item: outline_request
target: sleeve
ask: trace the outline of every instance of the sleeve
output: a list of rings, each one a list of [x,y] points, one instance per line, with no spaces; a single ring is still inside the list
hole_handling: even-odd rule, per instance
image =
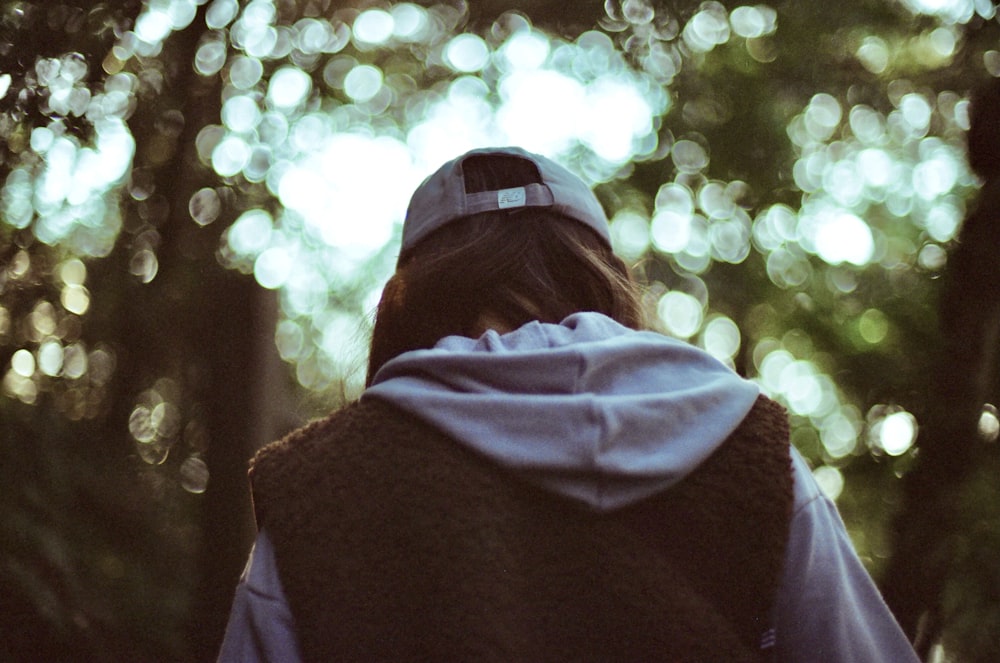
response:
[[[783,573],[775,606],[776,660],[782,663],[841,663],[854,662],[877,663],[919,663],[919,659],[882,598],[877,588],[856,554],[836,507],[820,490],[803,458],[793,449],[796,509],[793,514]]]
[[[260,530],[237,588],[224,638],[218,658],[218,663],[262,663],[266,662],[297,663],[301,660],[293,617],[286,601],[276,566],[273,547],[265,530]]]

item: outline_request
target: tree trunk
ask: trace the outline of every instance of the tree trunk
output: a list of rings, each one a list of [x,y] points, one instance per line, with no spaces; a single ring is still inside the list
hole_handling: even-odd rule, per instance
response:
[[[203,493],[194,496],[199,540],[190,544],[195,553],[187,645],[192,660],[213,660],[217,653],[238,579],[254,535],[247,477],[248,459],[256,448],[279,435],[286,420],[275,410],[288,403],[288,383],[273,339],[277,312],[275,293],[261,289],[251,276],[225,269],[216,258],[223,232],[239,210],[224,209],[217,220],[203,227],[190,218],[189,203],[191,196],[205,186],[219,187],[218,176],[198,160],[195,141],[201,128],[219,122],[220,76],[202,78],[191,66],[205,29],[205,4],[189,27],[166,42],[160,60],[166,69],[163,89],[141,106],[129,122],[140,150],[135,163],[152,177],[154,195],[170,210],[157,226],[159,272],[144,289],[145,296],[156,300],[149,315],[133,313],[143,321],[132,353],[142,363],[142,346],[157,354],[155,366],[139,366],[147,374],[171,378],[181,385],[185,424],[198,427],[204,441],[193,446],[188,440],[176,442],[173,454],[190,454],[206,463],[208,478]],[[145,388],[133,379],[131,384],[137,390]]]
[[[936,372],[928,377],[928,409],[919,439],[917,467],[904,478],[904,501],[895,525],[893,554],[884,579],[884,594],[897,619],[916,644],[919,653],[925,658],[943,629],[942,599],[958,536],[962,534],[960,522],[960,490],[983,458],[978,426],[984,403],[996,401],[998,372],[998,332],[1000,328],[1000,234],[1000,103],[1000,83],[995,83],[973,100],[973,122],[969,135],[969,161],[985,180],[975,209],[966,219],[951,257],[939,307],[941,338]]]

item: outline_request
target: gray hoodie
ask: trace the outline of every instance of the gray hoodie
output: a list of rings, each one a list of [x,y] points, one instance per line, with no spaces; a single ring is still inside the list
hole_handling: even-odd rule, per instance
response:
[[[757,384],[744,380],[708,354],[688,344],[651,332],[630,330],[597,313],[579,313],[557,325],[533,322],[504,335],[490,330],[478,339],[453,336],[442,340],[433,348],[404,354],[386,363],[362,398],[381,398],[431,423],[454,439],[543,488],[579,501],[598,511],[615,510],[673,486],[701,464],[739,426],[760,393]],[[777,661],[882,661],[895,663],[918,660],[857,557],[834,505],[820,491],[802,457],[793,449],[795,505],[782,579],[774,609],[773,627],[762,644],[774,648]],[[283,596],[267,532],[261,531],[238,589],[220,661],[298,661],[294,622]]]

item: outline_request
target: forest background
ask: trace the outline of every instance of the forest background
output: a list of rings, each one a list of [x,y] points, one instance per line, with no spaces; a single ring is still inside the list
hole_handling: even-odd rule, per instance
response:
[[[246,479],[246,461],[257,447],[360,393],[371,310],[392,267],[406,195],[440,162],[474,146],[511,143],[547,153],[590,181],[611,216],[615,246],[643,278],[651,327],[699,345],[754,380],[790,410],[794,441],[844,515],[854,544],[926,660],[1000,661],[1000,514],[999,403],[1000,282],[1000,31],[996,3],[985,0],[842,0],[838,3],[647,0],[385,2],[314,0],[123,0],[116,2],[2,0],[0,7],[0,633],[0,660],[212,660],[254,531]]]

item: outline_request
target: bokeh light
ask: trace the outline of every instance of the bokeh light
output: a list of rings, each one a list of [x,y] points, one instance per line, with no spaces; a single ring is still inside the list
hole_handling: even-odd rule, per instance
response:
[[[459,72],[469,73],[482,70],[488,63],[490,56],[489,45],[478,35],[466,33],[455,37],[449,42],[445,50],[445,58],[450,66]]]
[[[214,25],[234,25],[225,71],[235,91],[225,96],[219,126],[204,128],[198,136],[198,153],[220,176],[265,183],[281,206],[273,211],[246,210],[225,233],[224,263],[253,274],[261,286],[279,291],[284,321],[295,323],[296,333],[279,337],[305,339],[285,346],[283,354],[295,362],[310,362],[302,384],[318,388],[337,378],[345,355],[357,354],[358,349],[331,343],[321,319],[342,289],[356,290],[358,277],[365,280],[363,302],[372,303],[390,265],[382,252],[398,231],[410,192],[435,166],[467,149],[494,144],[518,144],[558,159],[573,153],[570,166],[593,185],[614,178],[624,163],[655,151],[657,118],[669,109],[669,94],[650,76],[632,67],[606,35],[588,31],[571,43],[535,30],[521,18],[490,34],[450,33],[422,7],[408,3],[362,11],[349,23],[310,17],[295,24],[296,41],[303,52],[331,54],[325,64],[316,61],[323,83],[342,100],[330,113],[305,112],[320,93],[305,68],[283,64],[268,75],[261,63],[275,57],[268,30],[279,28],[278,15],[261,0],[256,0],[235,15],[227,4],[209,14]],[[428,90],[398,96],[394,87],[402,80],[376,62],[363,60],[368,51],[394,52],[421,65],[413,44],[435,48],[424,56],[453,69],[455,77]],[[650,245],[649,220],[637,213],[616,220],[616,241],[626,253],[639,257]],[[222,213],[207,190],[190,199],[191,216],[203,226]],[[748,245],[748,231],[715,230],[725,255],[736,261]],[[366,311],[358,310],[348,316],[359,329],[367,327]],[[358,49],[351,56],[343,52],[348,34]],[[703,264],[710,251],[702,247],[698,258]]]
[[[997,407],[992,404],[988,403],[984,405],[978,424],[978,431],[983,440],[989,442],[995,442],[1000,436],[1000,418]]]
[[[843,491],[845,482],[843,475],[838,468],[828,465],[823,465],[813,470],[813,475],[824,494],[832,500],[837,500]]]
[[[934,312],[958,245],[977,250],[963,226],[980,183],[965,164],[972,84],[1000,75],[996,3],[983,0],[901,0],[882,12],[851,2],[801,12],[786,4],[621,0],[536,14],[532,5],[486,17],[494,2],[385,2],[350,6],[325,0],[149,0],[82,9],[75,3],[20,2],[7,14],[7,70],[0,70],[0,133],[4,171],[0,187],[0,407],[48,429],[50,413],[130,441],[129,479],[149,482],[151,506],[179,498],[186,511],[209,486],[229,491],[224,476],[210,477],[206,460],[217,431],[201,398],[214,368],[185,354],[201,324],[172,333],[173,311],[212,294],[204,286],[219,277],[254,291],[253,348],[247,350],[248,367],[260,358],[259,323],[287,367],[264,387],[282,393],[258,414],[261,432],[356,396],[364,387],[365,354],[374,306],[393,267],[408,194],[439,164],[472,147],[517,143],[561,162],[592,186],[608,212],[615,249],[644,281],[644,316],[652,329],[687,340],[751,379],[788,410],[792,437],[827,497],[843,500],[848,525],[865,563],[883,559],[870,534],[896,506],[895,481],[929,457],[915,446],[936,432],[923,357],[934,350]],[[985,403],[978,415],[977,457],[993,458],[1000,425],[996,405]],[[43,32],[67,37],[17,44],[21,4]],[[61,485],[93,488],[102,505],[113,473],[102,472]],[[72,546],[98,559],[80,559],[79,569],[115,567],[104,550]],[[132,587],[149,586],[119,563],[114,578]],[[86,605],[61,623],[96,624]],[[26,485],[46,480],[48,463],[23,474]],[[169,532],[172,542],[197,541],[189,532]],[[92,529],[67,523],[82,537]]]
[[[722,315],[714,315],[704,326],[701,337],[701,345],[707,352],[733,368],[734,360],[741,347],[741,333],[738,325],[731,319]]]
[[[394,34],[394,19],[392,14],[381,9],[370,9],[359,14],[353,25],[354,38],[363,45],[377,45],[385,43]]]
[[[798,197],[775,198],[740,179],[720,179],[709,128],[690,126],[674,135],[672,124],[714,108],[691,99],[675,110],[674,87],[705,58],[736,50],[751,63],[773,63],[780,14],[765,4],[734,6],[705,1],[681,21],[647,0],[609,3],[605,22],[571,40],[547,33],[521,14],[509,11],[486,29],[474,32],[460,10],[405,3],[291,18],[274,0],[211,0],[204,9],[206,33],[196,49],[193,65],[200,77],[218,76],[222,86],[217,124],[198,128],[196,156],[220,178],[190,195],[187,212],[198,227],[236,218],[224,232],[219,259],[277,293],[280,305],[275,342],[305,388],[327,390],[359,362],[371,308],[388,273],[409,192],[436,166],[466,149],[493,144],[519,144],[563,162],[593,186],[613,184],[612,235],[616,249],[633,264],[652,257],[670,270],[651,300],[657,329],[698,343],[729,366],[739,364],[744,344],[761,386],[788,406],[799,425],[813,426],[830,460],[853,454],[865,422],[831,377],[837,367],[712,306],[705,283],[717,267],[759,260],[761,275],[778,289],[814,303],[858,293],[866,268],[941,272],[965,214],[965,195],[975,184],[956,136],[968,126],[968,100],[950,92],[933,94],[902,79],[886,83],[886,102],[820,90],[800,100],[783,102],[793,160],[788,185]],[[35,309],[25,344],[5,371],[4,391],[30,403],[58,377],[94,384],[114,369],[114,352],[57,333],[64,319],[85,317],[95,308],[84,260],[109,254],[125,226],[117,197],[125,189],[148,225],[131,236],[127,268],[140,285],[161,278],[158,223],[168,212],[137,152],[128,122],[150,74],[129,60],[154,57],[170,34],[189,27],[202,3],[192,0],[149,2],[102,66],[108,77],[92,85],[93,64],[78,52],[38,59],[33,72],[50,121],[35,126],[25,138],[33,158],[13,162],[0,194],[4,223],[74,257],[61,261],[51,305]],[[975,16],[994,18],[985,2],[903,0],[909,10],[937,21],[901,45],[874,33],[853,36],[837,47],[875,77],[894,75],[906,59],[937,67],[962,48],[960,28]],[[876,304],[838,312],[856,350],[876,350],[895,341],[900,331]],[[655,159],[664,165],[653,200],[618,194],[637,163]],[[885,414],[874,447],[886,453],[905,453],[905,417]],[[161,135],[177,136],[188,119],[176,111],[158,118]],[[59,118],[76,118],[94,128],[84,139]],[[1000,56],[991,50],[982,57],[987,71],[1000,72]],[[0,94],[14,84],[9,74],[1,73]]]
[[[687,339],[696,334],[701,327],[704,313],[702,303],[695,297],[685,292],[679,291],[671,291],[664,294],[660,299],[657,305],[657,314],[668,333],[682,339]]]
[[[896,406],[875,405],[867,415],[870,422],[870,431],[869,435],[870,443],[873,448],[890,456],[899,456],[910,450],[916,439],[919,427],[916,418],[911,413]]]

